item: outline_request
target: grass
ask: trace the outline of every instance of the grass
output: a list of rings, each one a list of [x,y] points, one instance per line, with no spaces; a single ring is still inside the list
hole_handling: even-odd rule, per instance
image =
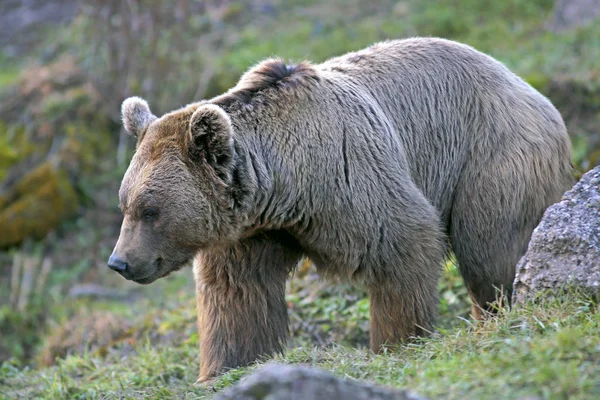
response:
[[[583,399],[600,398],[600,305],[582,295],[573,294],[568,297],[505,311],[483,323],[476,323],[453,313],[442,313],[439,330],[432,336],[376,356],[363,347],[352,347],[342,344],[313,345],[309,334],[298,333],[299,337],[284,356],[275,357],[276,361],[291,364],[306,364],[325,369],[340,377],[411,389],[434,398],[465,399],[538,397],[552,399]],[[195,320],[189,288],[179,285],[186,278],[180,277],[164,286],[174,289],[173,300],[159,308],[142,303],[127,311],[130,316],[138,315],[132,331],[139,332],[135,336],[98,351],[91,351],[69,356],[51,368],[33,369],[5,362],[0,369],[0,398],[86,399],[91,398],[172,398],[205,399],[224,389],[269,360],[265,360],[249,367],[232,370],[216,379],[211,385],[194,386],[198,368],[198,338],[194,328]],[[360,335],[367,316],[357,312],[354,318],[359,320],[354,326],[345,319],[327,321],[334,326],[341,326]],[[446,272],[441,287],[442,294],[455,286],[456,270],[451,267]],[[329,302],[324,300],[311,305],[304,305],[308,314],[326,313]],[[148,308],[146,315],[140,315],[140,307]],[[466,305],[466,299],[460,294],[461,304]]]
[[[5,86],[13,83],[18,79],[20,71],[15,67],[7,67],[3,68],[0,68],[0,86]]]
[[[5,55],[0,48],[0,88],[7,86],[16,82],[20,75],[21,69],[19,63],[11,59]]]

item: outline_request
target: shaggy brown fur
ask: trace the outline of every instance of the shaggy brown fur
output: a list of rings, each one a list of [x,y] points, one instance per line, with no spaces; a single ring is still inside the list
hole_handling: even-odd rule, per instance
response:
[[[300,260],[302,253],[296,241],[284,232],[272,232],[252,237],[215,251],[198,253],[194,271],[196,280],[198,301],[198,327],[200,334],[200,357],[203,361],[201,365],[200,380],[212,377],[216,371],[254,362],[259,356],[271,355],[275,352],[283,352],[285,341],[288,336],[288,317],[285,299],[285,283],[290,273]]]
[[[543,212],[571,186],[570,143],[560,114],[544,97],[495,60],[467,46],[446,40],[420,38],[386,42],[316,65],[304,62],[292,67],[277,59],[265,61],[247,72],[230,92],[156,118],[142,99],[127,100],[123,106],[124,125],[138,138],[138,149],[124,178],[119,195],[125,217],[122,231],[109,265],[127,278],[147,284],[194,260],[198,302],[202,379],[281,351],[287,334],[287,316],[284,298],[285,279],[301,257],[310,256],[321,274],[367,285],[371,300],[371,347],[374,351],[432,330],[437,306],[437,283],[446,254],[453,250],[471,296],[476,317],[502,294],[510,298],[515,266]]]

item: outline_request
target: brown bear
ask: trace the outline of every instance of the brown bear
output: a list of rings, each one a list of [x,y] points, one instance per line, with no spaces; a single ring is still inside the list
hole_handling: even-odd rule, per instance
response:
[[[453,251],[477,313],[486,308],[503,292],[509,300],[516,265],[545,209],[572,185],[569,138],[558,110],[544,97],[499,62],[465,45],[433,37],[384,42],[316,65],[304,62],[292,66],[278,59],[265,60],[243,75],[237,85],[221,96],[189,105],[157,119],[142,98],[128,98],[122,108],[124,127],[137,138],[137,150],[124,177],[119,194],[124,219],[119,239],[108,265],[132,281],[147,285],[194,260],[200,342],[201,380],[283,350],[288,331],[288,316],[284,297],[285,281],[303,256],[309,257],[324,277],[335,277],[365,285],[370,295],[372,351],[430,331],[436,314],[438,280],[446,256]]]

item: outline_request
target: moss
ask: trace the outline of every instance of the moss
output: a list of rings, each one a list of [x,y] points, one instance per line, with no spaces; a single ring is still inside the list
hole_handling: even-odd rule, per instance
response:
[[[7,175],[10,168],[14,165],[28,157],[32,154],[36,146],[28,140],[25,129],[22,125],[8,125],[1,121],[0,122],[0,180],[4,179]]]
[[[0,193],[0,248],[17,244],[27,237],[41,238],[74,213],[78,203],[78,196],[85,192],[82,185],[89,189],[91,179],[110,167],[100,155],[113,153],[115,143],[110,117],[100,110],[98,93],[90,83],[85,83],[69,60],[44,67],[32,67],[25,75],[29,77],[14,92],[16,104],[26,108],[30,114],[25,126],[18,124],[0,124],[0,178],[4,180]],[[16,122],[15,115],[3,115],[6,119]]]
[[[53,167],[49,162],[40,165],[27,174],[7,193],[0,197],[0,247],[4,247],[17,244],[27,237],[42,238],[63,219],[73,214],[77,206],[77,199],[74,191],[65,173]]]
[[[9,167],[14,164],[14,163],[18,158],[18,152],[7,143],[4,138],[0,136],[0,180],[4,179]]]

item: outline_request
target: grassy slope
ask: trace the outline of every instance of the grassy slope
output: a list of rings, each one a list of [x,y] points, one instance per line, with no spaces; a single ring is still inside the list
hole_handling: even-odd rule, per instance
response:
[[[582,296],[573,295],[569,298],[514,310],[491,319],[485,323],[474,324],[467,319],[457,318],[453,311],[442,314],[438,332],[432,337],[383,355],[372,355],[365,349],[333,344],[324,348],[311,345],[308,336],[295,340],[296,344],[284,357],[275,357],[280,362],[314,365],[328,370],[341,377],[363,380],[396,387],[407,387],[434,397],[462,399],[467,398],[520,398],[529,394],[549,398],[568,398],[579,399],[600,398],[600,305]],[[179,278],[171,281],[171,302],[159,308],[157,304],[147,304],[148,315],[137,317],[134,329],[144,333],[136,339],[124,340],[102,351],[67,357],[54,367],[37,370],[20,369],[5,362],[0,371],[0,393],[8,398],[95,398],[102,396],[109,398],[206,398],[234,383],[257,366],[233,370],[217,379],[209,386],[194,386],[198,364],[197,336],[194,332],[195,318],[190,287]],[[323,315],[336,301],[332,298],[303,307]],[[455,286],[456,270],[449,269],[440,288],[443,293]],[[135,309],[126,309],[125,313],[135,319],[142,304],[138,304]],[[366,322],[367,312],[359,312],[353,318]],[[299,300],[290,294],[289,298],[295,307]],[[347,319],[341,319],[338,324],[348,324]],[[443,296],[443,304],[448,303],[448,296]]]

